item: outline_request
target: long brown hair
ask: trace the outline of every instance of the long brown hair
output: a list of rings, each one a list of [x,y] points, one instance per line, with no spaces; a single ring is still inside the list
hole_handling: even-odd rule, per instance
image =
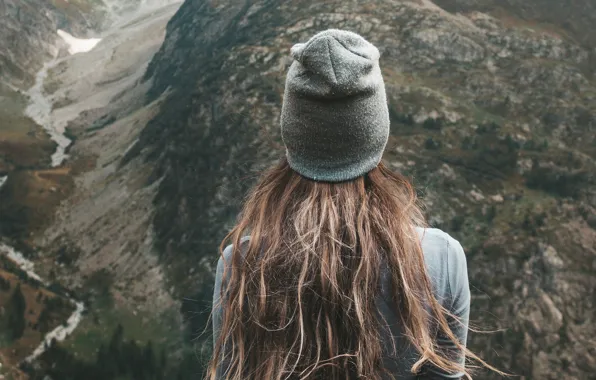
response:
[[[391,273],[394,298],[398,303],[405,334],[421,356],[411,369],[413,373],[419,372],[424,364],[431,364],[451,373],[462,372],[470,379],[469,371],[450,355],[437,347],[434,337],[438,327],[466,356],[486,364],[462,345],[452,332],[446,318],[449,313],[439,304],[433,295],[416,226],[425,226],[424,218],[414,189],[406,178],[381,164],[366,175],[352,181],[337,183],[314,182],[301,176],[290,168],[284,158],[278,165],[266,172],[247,198],[237,224],[221,243],[221,253],[228,244],[233,244],[230,270],[225,270],[221,299],[225,300],[221,330],[208,368],[207,379],[215,380],[224,352],[228,379],[382,379],[384,373],[395,378],[383,369],[381,327],[375,304],[379,291],[379,269],[384,261]],[[247,235],[251,237],[246,243],[241,239]]]

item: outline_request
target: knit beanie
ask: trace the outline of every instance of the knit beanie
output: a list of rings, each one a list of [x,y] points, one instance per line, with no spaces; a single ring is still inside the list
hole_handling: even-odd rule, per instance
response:
[[[379,64],[380,53],[377,48],[358,34],[344,30],[330,29],[314,35],[307,43],[298,43],[291,48],[291,54],[294,60],[287,75],[281,115],[281,129],[288,162],[292,169],[309,179],[325,182],[339,182],[354,179],[367,173],[379,164],[388,139],[390,122],[384,84]]]

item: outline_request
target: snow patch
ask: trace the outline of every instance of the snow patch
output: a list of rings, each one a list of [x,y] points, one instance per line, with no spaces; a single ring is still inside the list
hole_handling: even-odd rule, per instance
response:
[[[8,176],[0,176],[0,188],[2,188],[2,187],[6,182],[8,178]]]
[[[74,37],[68,33],[62,30],[57,30],[57,34],[70,46],[68,50],[71,55],[73,54],[89,52],[101,41],[101,38],[81,39]]]

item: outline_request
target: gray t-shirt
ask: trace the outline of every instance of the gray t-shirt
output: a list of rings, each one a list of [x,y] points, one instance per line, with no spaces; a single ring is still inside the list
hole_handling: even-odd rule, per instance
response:
[[[452,330],[462,344],[466,344],[467,339],[470,304],[470,293],[468,280],[466,256],[459,242],[446,233],[438,229],[429,229],[418,228],[428,273],[432,284],[434,294],[439,303],[457,317],[459,321],[448,319]],[[404,337],[400,319],[390,301],[391,282],[390,273],[383,265],[381,269],[381,294],[378,301],[379,312],[386,320],[391,333],[383,334],[388,337],[385,343],[387,353],[384,358],[384,365],[398,379],[410,380],[447,379],[460,379],[463,374],[448,374],[436,368],[428,366],[420,375],[413,375],[410,369],[419,357],[411,343]],[[224,260],[220,257],[217,267],[213,300],[213,318],[214,344],[219,336],[222,319],[222,308],[216,306],[219,302],[222,285],[221,281],[224,268]],[[440,333],[436,341],[441,348],[450,349],[455,349],[455,344]],[[224,251],[224,258],[226,263],[231,262],[232,247],[228,246]],[[390,355],[392,339],[398,352],[396,356]],[[460,358],[462,365],[466,357],[461,354]]]

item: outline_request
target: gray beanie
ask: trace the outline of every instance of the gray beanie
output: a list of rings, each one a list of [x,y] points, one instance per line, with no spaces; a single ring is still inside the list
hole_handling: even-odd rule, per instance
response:
[[[313,180],[327,182],[339,182],[354,179],[367,173],[379,164],[388,139],[390,122],[384,84],[378,61],[380,56],[378,49],[359,35],[349,31],[330,29],[314,35],[308,42],[294,45],[290,51],[294,60],[287,75],[281,115],[281,129],[289,165],[300,174]]]

